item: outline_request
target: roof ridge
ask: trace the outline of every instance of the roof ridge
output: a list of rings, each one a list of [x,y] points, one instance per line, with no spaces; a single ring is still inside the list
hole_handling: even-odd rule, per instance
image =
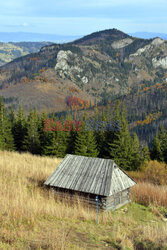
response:
[[[91,158],[94,159],[94,158],[99,159],[111,161],[115,163],[116,162],[112,159],[108,159],[99,157],[95,157],[85,156],[72,154],[66,154],[65,158],[67,155],[79,157]]]

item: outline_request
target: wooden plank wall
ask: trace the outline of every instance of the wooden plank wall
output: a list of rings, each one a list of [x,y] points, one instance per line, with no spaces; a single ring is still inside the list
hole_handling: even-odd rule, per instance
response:
[[[68,202],[68,203],[72,204],[76,203],[77,204],[81,204],[85,206],[90,206],[94,208],[98,207],[97,206],[96,195],[84,193],[62,189],[52,188],[53,194],[54,192],[54,197],[56,200]],[[130,202],[129,193],[130,192],[129,189],[127,189],[123,191],[111,196],[106,197],[102,196],[98,196],[98,205],[99,209],[106,210],[113,210],[126,204]]]
[[[84,206],[97,207],[96,195],[84,193],[68,190],[57,189],[57,188],[52,187],[52,189],[54,196],[55,199],[63,202],[67,202],[71,204],[75,204],[74,203],[78,204],[82,204]],[[99,209],[103,209],[102,198],[101,196],[98,196],[98,205]]]
[[[102,199],[103,207],[104,209],[108,210],[112,209],[111,210],[117,209],[117,208],[122,206],[130,202],[130,196],[129,198],[130,191],[131,190],[127,189],[125,190],[124,190],[111,196],[109,196],[105,198]]]

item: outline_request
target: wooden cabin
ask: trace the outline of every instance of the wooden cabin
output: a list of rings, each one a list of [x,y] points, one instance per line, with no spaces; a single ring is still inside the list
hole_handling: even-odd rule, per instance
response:
[[[96,206],[98,198],[98,204],[99,208],[106,210],[113,210],[126,204],[130,202],[130,188],[136,184],[124,171],[120,169],[114,161],[110,159],[95,158],[75,155],[68,154],[57,167],[50,177],[46,180],[44,184],[53,189],[57,195],[64,197],[65,195],[72,196],[77,194],[85,201],[89,201],[91,204]]]

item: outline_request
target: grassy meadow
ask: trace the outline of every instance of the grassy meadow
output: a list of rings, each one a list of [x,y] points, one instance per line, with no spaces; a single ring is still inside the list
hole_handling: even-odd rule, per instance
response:
[[[162,179],[166,171],[166,166],[155,162],[151,162],[140,172],[135,173],[133,172],[128,173],[139,182],[132,189],[131,195],[132,203],[114,212],[101,212],[99,215],[99,225],[96,224],[96,212],[88,206],[84,206],[79,200],[72,204],[67,201],[63,203],[59,199],[54,200],[52,191],[43,187],[43,183],[56,167],[60,163],[61,159],[45,157],[33,156],[27,153],[21,154],[14,152],[0,151],[0,249],[138,249],[167,249],[167,222],[163,216],[167,211],[167,183],[163,179],[160,184],[155,181],[157,176],[151,168],[158,166],[164,174],[162,174]],[[146,172],[149,173],[146,179]]]

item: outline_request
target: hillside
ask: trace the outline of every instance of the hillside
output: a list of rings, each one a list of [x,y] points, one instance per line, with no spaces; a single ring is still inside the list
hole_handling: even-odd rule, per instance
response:
[[[11,86],[21,83],[23,77],[28,77],[27,82],[36,82],[36,77],[41,77],[41,68],[45,71],[49,70],[58,77],[59,81],[63,82],[64,87],[69,80],[81,89],[83,89],[92,95],[97,97],[102,98],[108,95],[111,97],[120,94],[128,93],[130,89],[142,83],[142,81],[162,81],[162,76],[166,70],[167,66],[166,60],[167,52],[167,42],[159,38],[147,40],[134,38],[120,31],[113,29],[94,33],[71,43],[63,44],[55,44],[44,47],[37,53],[29,55],[15,60],[11,63],[0,68],[1,72],[1,89]]]
[[[130,128],[132,131],[137,133],[142,143],[144,144],[147,142],[150,146],[153,139],[158,130],[161,126],[167,127],[167,108],[166,110],[167,104],[167,82],[163,81],[161,83],[147,82],[144,83],[137,89],[133,92],[127,95],[125,95],[118,99],[124,102],[127,108],[128,112],[128,119],[130,124]]]
[[[96,211],[87,206],[83,206],[79,201],[76,203],[62,202],[58,199],[54,200],[52,192],[43,187],[43,183],[56,167],[60,163],[61,159],[33,156],[29,154],[20,154],[13,152],[9,152],[1,151],[0,166],[0,194],[1,198],[0,215],[0,249],[121,249],[134,249],[138,250],[143,249],[166,249],[166,234],[166,221],[162,220],[162,216],[157,206],[151,205],[147,207],[134,202],[114,212],[99,213],[99,225],[96,224]],[[149,199],[150,194],[148,191],[144,199]],[[140,187],[139,183],[139,190],[143,191]],[[164,188],[164,195],[166,193]]]
[[[0,42],[0,66],[1,66],[19,57],[32,53],[39,51],[41,47],[43,47],[52,43],[48,42],[20,42],[16,43],[12,42],[6,43]]]
[[[106,104],[117,99],[124,99],[127,105],[129,113],[129,121],[133,123],[141,120],[145,120],[148,114],[162,112],[161,121],[157,121],[150,130],[152,131],[148,141],[150,142],[152,137],[160,124],[167,124],[167,120],[165,108],[166,102],[167,63],[167,41],[158,38],[152,39],[142,39],[136,38],[115,29],[111,29],[93,33],[73,42],[62,44],[54,44],[43,47],[40,51],[14,60],[12,62],[0,67],[0,95],[4,97],[4,101],[9,108],[12,104],[17,109],[20,103],[27,111],[35,107],[40,111],[54,112],[67,111],[69,107],[67,103],[68,98],[77,98],[82,102],[87,101],[90,107],[96,103]],[[142,141],[148,132],[146,127],[146,131],[142,132]]]

